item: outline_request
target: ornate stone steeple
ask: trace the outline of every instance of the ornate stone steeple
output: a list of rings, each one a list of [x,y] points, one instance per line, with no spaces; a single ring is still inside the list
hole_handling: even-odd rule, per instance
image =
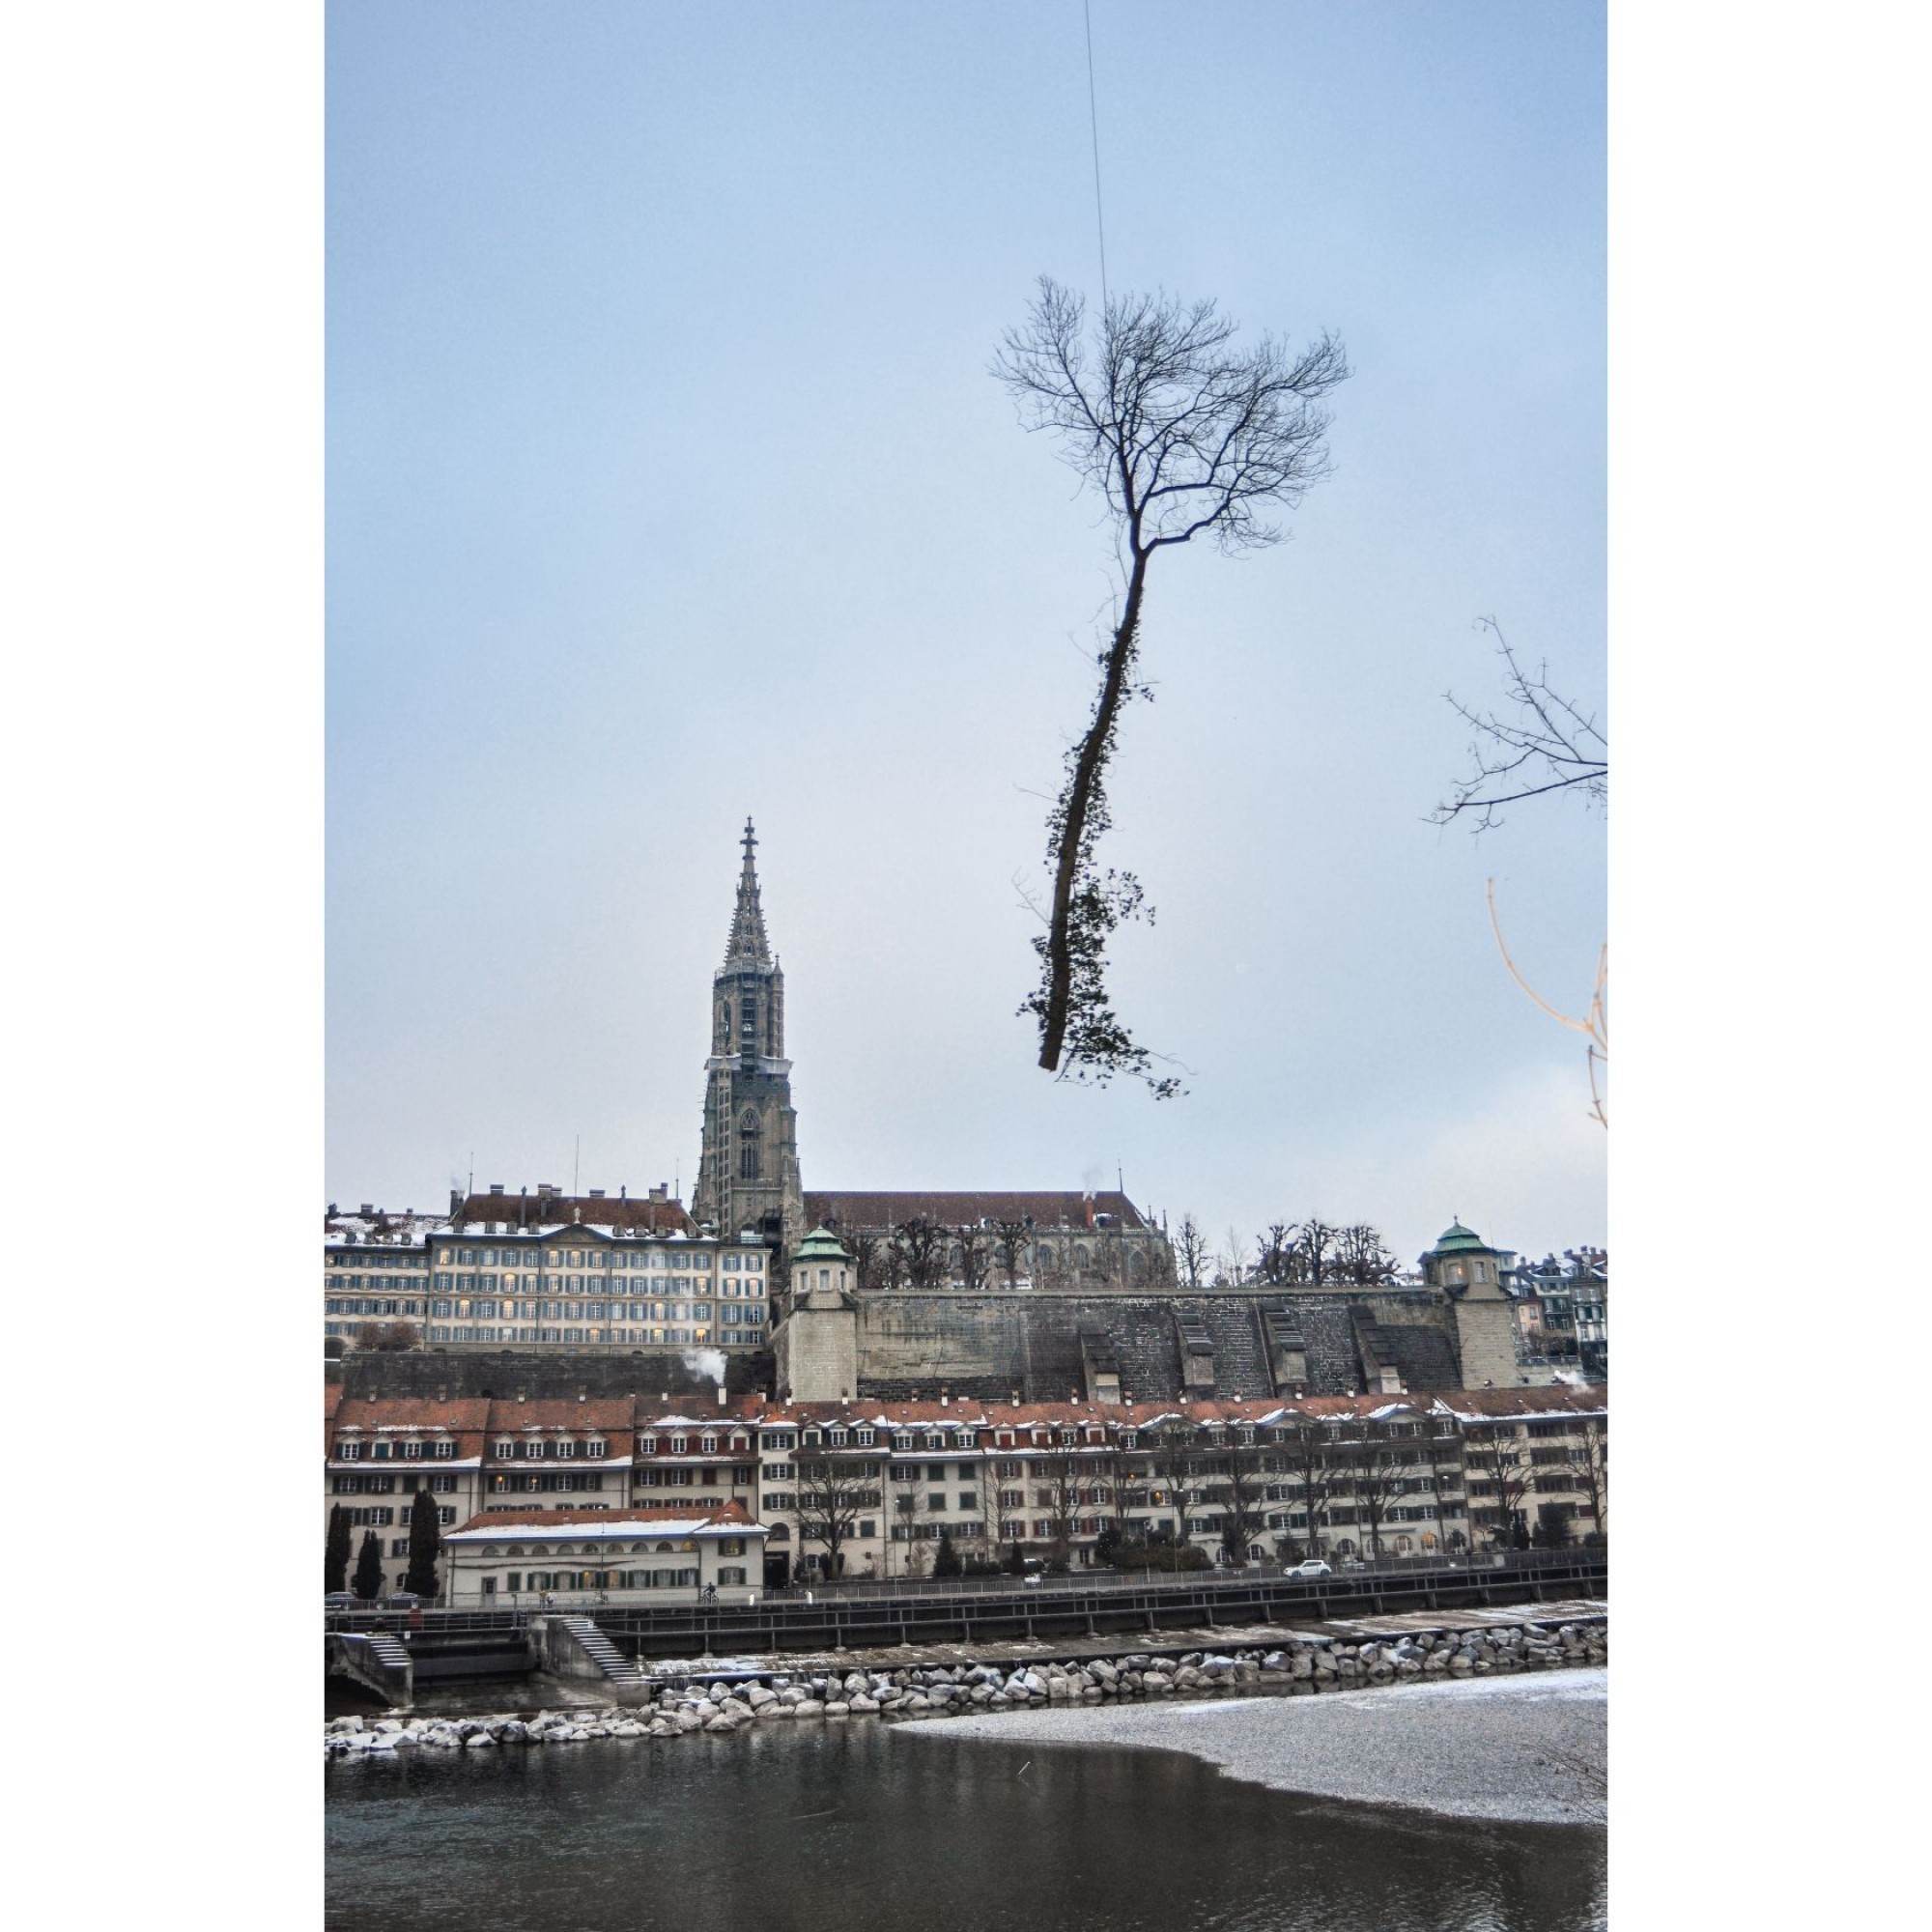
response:
[[[726,950],[726,965],[744,961],[758,967],[772,964],[760,902],[753,854],[757,843],[752,820],[748,817],[742,843],[744,857],[735,909]]]
[[[692,1205],[694,1216],[729,1236],[751,1229],[786,1254],[805,1232],[794,1118],[789,1088],[790,1062],[784,1058],[782,973],[769,947],[754,863],[755,834],[749,818],[742,842],[744,857],[724,961],[714,977],[713,1035],[709,1059],[700,1163]]]

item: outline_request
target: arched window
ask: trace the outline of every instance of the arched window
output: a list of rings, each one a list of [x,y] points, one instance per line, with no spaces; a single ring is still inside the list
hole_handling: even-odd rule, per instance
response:
[[[756,1112],[748,1107],[739,1120],[739,1176],[740,1179],[754,1180],[760,1179],[760,1148],[761,1126]]]

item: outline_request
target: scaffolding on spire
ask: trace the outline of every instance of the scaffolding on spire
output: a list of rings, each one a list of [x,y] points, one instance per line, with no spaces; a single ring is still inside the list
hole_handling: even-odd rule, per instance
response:
[[[753,856],[757,844],[752,819],[748,816],[742,841],[744,857],[735,908],[725,954],[726,965],[742,959],[764,967],[772,962],[763,920]]]

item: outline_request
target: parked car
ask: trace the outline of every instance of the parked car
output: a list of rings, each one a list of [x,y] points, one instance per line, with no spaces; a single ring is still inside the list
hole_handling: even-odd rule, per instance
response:
[[[384,1607],[408,1609],[419,1606],[428,1601],[421,1596],[405,1591],[400,1591],[391,1594],[384,1600]]]
[[[1293,1577],[1314,1578],[1333,1576],[1332,1567],[1323,1560],[1317,1558],[1305,1559],[1289,1569],[1285,1574]]]
[[[1042,1574],[1037,1571],[1031,1571],[1022,1578],[1024,1587],[1039,1587],[1042,1582]]]
[[[324,1605],[328,1608],[351,1608],[359,1601],[353,1590],[326,1592]]]

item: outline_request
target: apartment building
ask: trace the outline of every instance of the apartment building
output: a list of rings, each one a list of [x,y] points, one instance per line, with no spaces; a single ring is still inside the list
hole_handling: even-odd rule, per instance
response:
[[[582,1604],[663,1604],[696,1601],[709,1593],[758,1594],[764,1531],[737,1503],[707,1510],[639,1507],[607,1509],[562,1508],[496,1512],[475,1518],[445,1539],[445,1601],[453,1607],[491,1609],[547,1603],[565,1607]]]
[[[329,1500],[390,1513],[398,1559],[405,1555],[407,1498],[427,1478],[456,1521],[565,1510],[579,1518],[644,1509],[694,1518],[731,1511],[760,1530],[748,1588],[835,1575],[846,1579],[927,1576],[942,1535],[966,1558],[987,1560],[1013,1548],[1076,1568],[1107,1562],[1118,1546],[1187,1541],[1218,1562],[1444,1553],[1513,1543],[1573,1541],[1606,1532],[1606,1391],[1557,1387],[1165,1404],[986,1404],[968,1401],[774,1403],[759,1397],[426,1403],[398,1400],[339,1404],[330,1415]]]
[[[345,1401],[331,1390],[325,1411],[325,1523],[337,1506],[347,1511],[352,1531],[352,1563],[366,1532],[374,1531],[384,1553],[385,1587],[402,1589],[407,1568],[410,1519],[417,1493],[426,1490],[436,1498],[439,1524],[446,1530],[475,1515],[480,1504],[489,1402],[426,1400]]]

